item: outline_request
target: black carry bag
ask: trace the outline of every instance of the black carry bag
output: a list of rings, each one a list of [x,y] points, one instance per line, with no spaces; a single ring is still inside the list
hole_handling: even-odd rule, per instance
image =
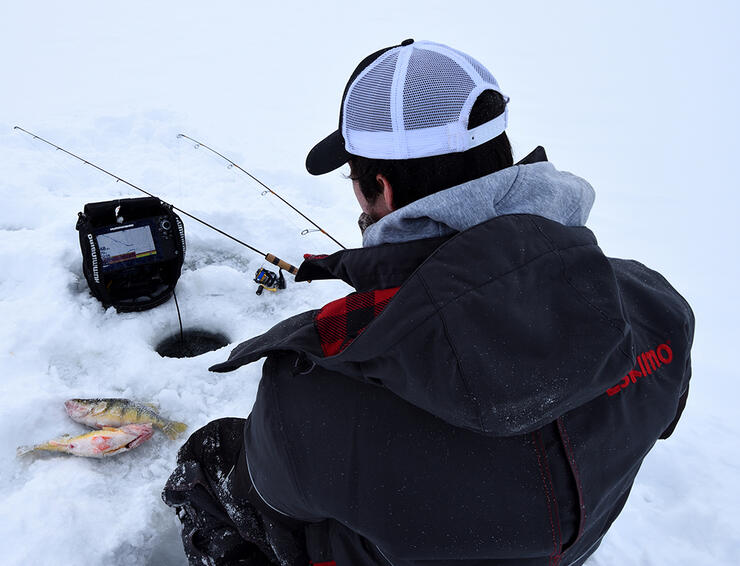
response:
[[[171,206],[153,197],[143,197],[85,204],[83,212],[79,213],[76,227],[78,231],[83,259],[83,272],[93,295],[106,307],[113,306],[119,312],[143,311],[159,305],[170,299],[180,275],[185,253],[185,240],[183,223]]]

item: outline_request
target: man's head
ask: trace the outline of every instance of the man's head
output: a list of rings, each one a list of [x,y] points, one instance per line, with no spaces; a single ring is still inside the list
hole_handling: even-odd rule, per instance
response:
[[[471,180],[512,165],[511,147],[505,133],[508,97],[502,95],[494,76],[468,55],[439,44],[406,40],[401,45],[383,49],[365,58],[351,76],[343,95],[339,128],[312,149],[306,161],[308,172],[321,175],[349,162],[356,195],[364,211],[376,220],[389,212],[437,191]]]

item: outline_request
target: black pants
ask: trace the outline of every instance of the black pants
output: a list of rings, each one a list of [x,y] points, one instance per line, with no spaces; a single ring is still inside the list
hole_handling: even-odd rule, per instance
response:
[[[221,566],[243,565],[260,566],[304,566],[310,562],[306,552],[305,535],[302,526],[290,525],[266,514],[249,495],[253,490],[245,467],[236,465],[243,457],[243,434],[245,419],[225,418],[211,422],[191,435],[178,454],[177,467],[168,480],[162,495],[166,504],[175,508],[183,525],[182,534],[183,545],[190,564]]]

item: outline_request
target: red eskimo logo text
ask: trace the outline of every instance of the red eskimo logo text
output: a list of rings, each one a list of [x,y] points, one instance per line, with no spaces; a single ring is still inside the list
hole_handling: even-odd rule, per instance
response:
[[[638,377],[646,377],[664,365],[670,364],[673,359],[673,353],[668,343],[662,343],[654,349],[644,352],[637,356],[637,364],[634,369],[630,370],[619,383],[607,390],[607,394],[611,396],[615,395],[632,384],[636,383]]]

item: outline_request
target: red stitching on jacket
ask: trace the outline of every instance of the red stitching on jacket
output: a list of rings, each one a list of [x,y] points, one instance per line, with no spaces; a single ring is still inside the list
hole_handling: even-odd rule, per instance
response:
[[[560,559],[560,545],[558,541],[558,537],[562,538],[560,534],[556,535],[555,523],[558,523],[558,532],[560,528],[559,519],[557,516],[557,502],[553,500],[553,495],[551,492],[552,485],[548,486],[544,471],[543,458],[546,463],[546,456],[544,452],[544,446],[541,446],[541,436],[539,432],[533,432],[532,435],[536,451],[539,469],[545,492],[552,537],[553,543],[553,553],[550,555],[549,566],[558,566]],[[549,468],[547,472],[549,476]]]
[[[336,355],[345,349],[370,323],[375,318],[380,315],[400,287],[386,289],[352,293],[340,299],[331,302],[324,306],[316,315],[314,320],[316,329],[318,333],[323,353],[325,357]]]
[[[573,543],[574,545],[584,532],[586,516],[585,504],[583,496],[583,490],[577,465],[575,460],[575,456],[564,422],[563,417],[557,418],[557,423],[568,458],[576,483],[579,500],[579,528],[577,536]]]

